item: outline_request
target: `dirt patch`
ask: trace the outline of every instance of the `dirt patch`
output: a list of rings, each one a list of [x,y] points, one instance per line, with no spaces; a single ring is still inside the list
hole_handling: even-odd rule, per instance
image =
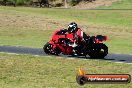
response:
[[[22,29],[22,28],[25,29],[34,29],[43,30],[47,30],[59,28],[63,28],[65,24],[64,24],[65,22],[60,21],[56,21],[52,19],[47,18],[43,16],[26,14],[17,13],[16,11],[16,13],[12,12],[14,13],[10,12],[0,12],[0,27],[11,27],[11,28],[13,27],[19,29],[19,28]]]
[[[19,30],[20,29],[25,30],[29,29],[34,30],[55,30],[61,28],[67,28],[68,22],[63,20],[59,20],[58,18],[58,20],[50,18],[47,18],[41,15],[25,14],[17,12],[16,13],[12,12],[8,12],[4,11],[5,12],[0,12],[0,29],[5,30],[7,30],[3,28],[10,28],[8,29],[14,28]],[[121,37],[123,36],[124,37],[122,38],[127,37],[125,38],[132,37],[131,33],[130,33],[125,30],[129,30],[125,28],[120,28],[116,27],[99,25],[95,24],[92,25],[88,24],[86,25],[82,23],[80,23],[79,26],[81,28],[86,32],[91,35],[101,34],[108,35],[112,36]]]
[[[125,28],[120,28],[116,27],[112,26],[114,27],[110,26],[96,25],[92,24],[94,25],[80,25],[80,26],[85,32],[91,36],[92,35],[106,35],[111,37],[122,38],[127,39],[132,37],[132,33],[125,31],[129,29]]]
[[[91,9],[101,6],[111,6],[113,2],[121,1],[119,0],[96,0],[92,2],[82,2],[78,4],[78,5],[73,7],[73,8],[82,9]]]

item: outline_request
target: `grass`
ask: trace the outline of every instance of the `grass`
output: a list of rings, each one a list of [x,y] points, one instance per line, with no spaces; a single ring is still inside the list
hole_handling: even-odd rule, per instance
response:
[[[26,30],[18,29],[20,30],[16,29],[13,29],[9,28],[11,29],[7,29],[5,30],[4,28],[5,31],[0,32],[1,35],[0,40],[0,45],[9,45],[22,46],[35,47],[39,48],[43,46],[44,44],[45,43],[52,38],[48,37],[53,35],[51,35],[53,33],[50,31],[45,30],[44,32],[43,32],[39,30],[35,31],[35,30],[30,31],[30,29],[25,31]],[[43,36],[45,35],[49,35],[50,36]]]
[[[6,7],[2,7],[1,10],[10,11],[24,12],[25,13],[34,14],[38,15],[38,14],[43,16],[57,20],[60,20],[71,21],[71,20],[79,22],[85,24],[96,24],[101,25],[101,24],[105,26],[116,26],[121,27],[119,26],[128,27],[132,27],[131,22],[132,18],[131,17],[132,11],[126,11],[128,10],[124,11],[125,10],[117,11],[119,10],[115,11],[99,10],[100,11],[96,10],[85,10],[69,9],[48,9],[38,8],[40,9],[36,8],[30,8],[20,7],[14,8]]]
[[[132,4],[131,6],[132,0],[121,0],[119,1],[114,3],[110,6],[105,6],[97,7],[100,9],[132,9]]]
[[[68,22],[69,24],[72,20],[73,21],[77,22],[82,29],[86,32],[91,35],[101,34],[106,35],[108,35],[109,39],[109,41],[105,43],[109,46],[110,53],[121,53],[130,54],[132,53],[131,49],[132,45],[132,39],[131,41],[132,33],[132,29],[131,31],[132,25],[132,11],[126,10],[85,10],[65,9],[51,9],[23,7],[15,7],[17,8],[11,7],[1,7],[0,10],[0,21],[1,19],[0,28],[0,45],[13,45],[18,46],[37,47],[43,47],[43,43],[44,45],[50,38],[51,40],[51,36],[56,29],[63,28],[67,28]]]
[[[81,64],[85,68],[87,72],[87,73],[102,74],[128,74],[132,75],[132,70],[131,72],[132,65],[123,63],[125,64],[116,63],[105,61],[102,62],[102,60],[93,60],[69,59],[65,59],[64,57],[46,56],[37,56],[39,57],[28,55],[15,55],[0,53],[0,71],[1,73],[0,78],[0,82],[1,88],[80,88],[78,87],[83,88],[113,88],[111,87],[118,88],[128,88],[132,86],[132,83],[128,84],[88,84],[81,87],[77,84],[75,79],[77,71]]]
[[[109,41],[105,43],[107,44],[111,53],[119,53],[132,54],[132,32],[131,27],[132,29],[132,11],[116,10],[118,11],[112,10],[90,10],[58,9],[52,9],[21,7],[15,7],[17,8],[9,7],[0,7],[0,45],[8,45],[21,46],[42,48],[44,43],[51,39],[52,32],[59,28],[66,28],[68,23],[72,21],[76,21],[79,25],[79,27],[83,28],[85,32],[91,35],[101,34],[109,36]],[[64,58],[66,57],[44,56],[20,55],[14,55],[10,54],[0,53],[0,84],[2,88],[79,88],[80,86],[76,83],[75,79],[77,70],[81,64],[86,70],[87,68],[87,73],[104,74],[128,74],[132,75],[132,70],[131,72],[132,65],[123,63],[117,63],[101,60],[87,59],[89,60],[74,59],[70,58],[70,59]],[[80,88],[107,88],[131,88],[132,83],[128,84],[91,84],[85,85]]]

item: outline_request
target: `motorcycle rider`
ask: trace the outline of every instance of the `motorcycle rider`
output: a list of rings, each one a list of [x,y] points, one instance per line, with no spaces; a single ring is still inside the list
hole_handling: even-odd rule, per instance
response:
[[[73,51],[74,55],[76,55],[76,51],[77,49],[81,51],[83,47],[82,47],[85,43],[86,42],[89,40],[89,36],[86,35],[83,31],[83,30],[78,27],[77,23],[73,22],[71,22],[68,26],[68,30],[67,28],[68,33],[72,33],[74,37],[73,42],[74,43],[68,45],[73,47]],[[82,46],[79,46],[80,45]]]
[[[86,35],[83,31],[83,30],[78,27],[77,23],[73,22],[72,22],[68,25],[68,29],[62,29],[56,33],[58,34],[56,35],[62,35],[66,33],[73,35],[72,43],[71,41],[68,45],[73,47],[73,55],[77,55],[76,52],[77,49],[81,51],[83,47],[79,47],[79,45],[82,46],[85,44],[85,41],[86,43],[89,38],[90,37]]]

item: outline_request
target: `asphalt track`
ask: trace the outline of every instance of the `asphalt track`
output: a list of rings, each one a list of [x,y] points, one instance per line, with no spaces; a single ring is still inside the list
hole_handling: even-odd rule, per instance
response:
[[[9,46],[0,46],[0,52],[14,53],[19,54],[27,54],[36,55],[47,56],[43,51],[43,49],[41,48],[33,48],[23,47]],[[132,55],[122,54],[109,54],[103,59],[97,59],[100,60],[104,60],[116,62],[120,63],[124,62],[122,63],[132,63]],[[71,57],[72,56],[61,55],[59,56],[67,58]],[[81,57],[72,57],[76,59],[77,58],[85,59],[87,58]],[[87,59],[92,59],[88,57]]]

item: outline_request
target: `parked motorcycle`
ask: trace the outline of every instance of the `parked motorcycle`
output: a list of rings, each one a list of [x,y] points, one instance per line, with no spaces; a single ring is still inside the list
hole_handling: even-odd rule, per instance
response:
[[[64,31],[55,31],[53,35],[51,40],[44,45],[43,49],[46,54],[57,55],[59,55],[61,53],[65,55],[74,55],[76,53],[77,56],[85,56],[85,58],[88,54],[91,58],[104,58],[108,53],[108,48],[103,42],[108,40],[107,36],[98,35],[96,36],[90,36],[86,35],[84,38],[84,41],[82,42],[76,42],[74,41],[75,39],[72,33],[71,34],[67,33]]]

